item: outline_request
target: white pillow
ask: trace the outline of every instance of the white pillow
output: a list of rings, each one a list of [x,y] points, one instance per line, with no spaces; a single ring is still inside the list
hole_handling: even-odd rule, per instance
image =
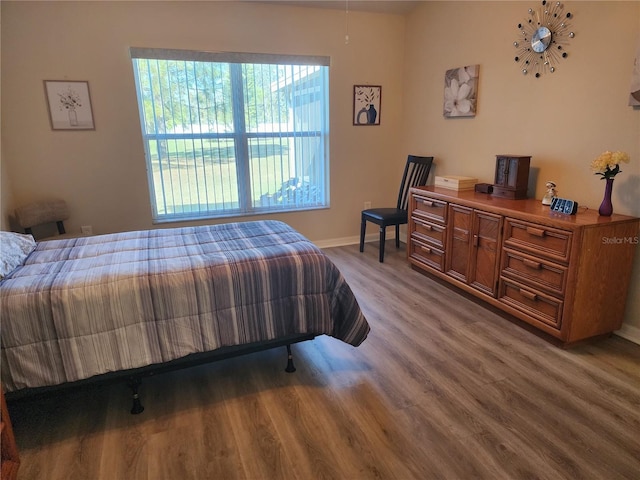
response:
[[[0,280],[12,272],[15,268],[23,264],[28,255],[35,249],[36,243],[32,235],[22,234],[11,232],[5,232],[3,230],[0,234]]]

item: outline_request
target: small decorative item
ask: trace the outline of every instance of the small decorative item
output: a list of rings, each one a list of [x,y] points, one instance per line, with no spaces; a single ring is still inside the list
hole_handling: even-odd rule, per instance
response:
[[[528,9],[528,17],[522,22],[517,24],[519,38],[512,43],[517,50],[514,59],[516,63],[520,64],[523,74],[526,75],[531,72],[537,79],[545,72],[554,73],[558,62],[568,56],[566,49],[569,40],[575,37],[574,31],[569,31],[569,20],[573,18],[570,12],[564,13],[564,5],[560,2],[550,2],[542,0],[541,5],[537,10],[532,8]]]
[[[353,125],[357,126],[374,125],[380,125],[381,93],[381,86],[354,85],[353,108]]]
[[[88,82],[86,81],[55,81],[45,80],[44,83],[51,126],[53,130],[95,130],[93,118]]]
[[[493,196],[512,199],[523,199],[527,198],[531,156],[511,155],[496,155],[496,161],[495,176],[492,193]]]
[[[591,162],[591,168],[594,173],[601,176],[606,182],[605,192],[603,200],[599,208],[599,214],[602,216],[611,216],[613,212],[612,200],[611,200],[614,177],[621,172],[620,167],[620,162],[629,163],[630,158],[627,153],[619,151],[613,152],[605,151]]]
[[[477,88],[479,73],[479,65],[473,65],[447,70],[445,77],[444,102],[443,113],[444,117],[473,117],[476,115],[477,95]]]
[[[556,185],[553,181],[548,181],[545,186],[546,186],[547,190],[542,200],[542,204],[545,205],[551,205],[553,198],[557,196]]]

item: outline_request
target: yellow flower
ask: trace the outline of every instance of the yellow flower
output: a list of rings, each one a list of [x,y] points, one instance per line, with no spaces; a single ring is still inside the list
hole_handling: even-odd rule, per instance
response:
[[[623,162],[629,164],[630,158],[627,153],[619,151],[613,152],[605,151],[591,162],[591,168],[594,173],[608,179],[613,177],[621,172],[619,164]]]
[[[618,151],[612,153],[612,159],[614,163],[614,164],[618,164],[622,162],[626,163],[630,163],[630,158],[628,154],[624,152]]]

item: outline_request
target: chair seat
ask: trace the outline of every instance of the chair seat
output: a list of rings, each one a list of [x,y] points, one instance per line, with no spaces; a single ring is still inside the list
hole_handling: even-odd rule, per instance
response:
[[[377,208],[373,209],[362,210],[362,216],[368,220],[379,225],[384,224],[394,225],[407,223],[408,216],[406,210],[395,208]]]

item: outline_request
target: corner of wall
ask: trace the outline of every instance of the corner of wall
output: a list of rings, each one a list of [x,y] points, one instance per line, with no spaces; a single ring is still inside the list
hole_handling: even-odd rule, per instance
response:
[[[615,334],[632,342],[640,345],[640,328],[632,325],[627,324],[623,324],[620,330],[616,331]]]
[[[13,211],[14,205],[13,194],[10,181],[5,163],[1,158],[1,153],[0,156],[0,230],[6,231],[11,230],[9,218],[10,213]]]

